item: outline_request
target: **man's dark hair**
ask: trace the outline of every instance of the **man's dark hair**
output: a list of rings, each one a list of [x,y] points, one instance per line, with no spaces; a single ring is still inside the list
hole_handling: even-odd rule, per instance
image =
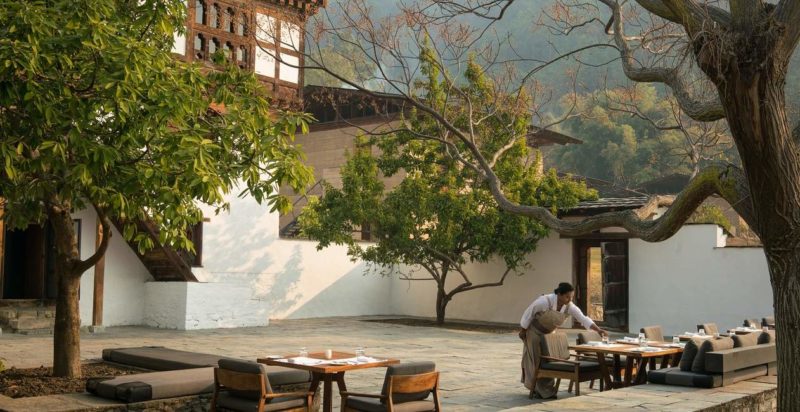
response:
[[[574,287],[569,283],[565,282],[561,282],[558,286],[554,291],[554,293],[558,295],[562,295],[566,293],[574,291]]]

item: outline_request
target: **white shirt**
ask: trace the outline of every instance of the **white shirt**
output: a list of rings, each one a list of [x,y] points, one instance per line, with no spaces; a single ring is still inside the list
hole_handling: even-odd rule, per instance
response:
[[[520,323],[521,327],[527,329],[536,314],[548,310],[557,310],[557,297],[555,293],[543,295],[534,300],[525,311],[522,316]],[[569,314],[585,328],[589,330],[594,323],[589,317],[585,316],[577,306],[570,302],[562,307],[559,312]]]

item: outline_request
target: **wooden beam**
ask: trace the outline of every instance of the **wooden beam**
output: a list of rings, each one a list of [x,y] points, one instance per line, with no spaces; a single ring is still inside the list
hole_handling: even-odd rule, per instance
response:
[[[103,255],[94,266],[94,284],[92,326],[101,326],[103,317],[103,305],[104,283],[104,276],[105,260]],[[97,217],[96,228],[96,251],[102,241],[103,231],[101,220]]]

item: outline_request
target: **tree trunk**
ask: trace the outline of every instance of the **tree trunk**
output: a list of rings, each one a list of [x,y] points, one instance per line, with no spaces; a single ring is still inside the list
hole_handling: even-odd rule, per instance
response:
[[[48,216],[55,235],[57,288],[56,311],[54,330],[54,349],[53,375],[60,377],[81,377],[80,358],[80,329],[79,290],[81,273],[77,273],[80,260],[77,244],[77,239],[74,229],[70,205],[53,201],[53,206],[48,209]]]
[[[443,285],[440,285],[437,290],[436,311],[436,321],[438,325],[443,325],[445,320],[446,307],[450,299],[444,289]]]
[[[800,346],[796,345],[800,337],[800,232],[800,158],[797,145],[792,138],[785,110],[784,82],[786,71],[786,56],[779,56],[770,42],[770,33],[740,33],[728,47],[733,47],[732,57],[718,72],[724,80],[716,82],[726,111],[726,116],[747,176],[755,216],[747,223],[756,230],[763,244],[770,273],[777,330],[778,374],[778,410],[797,410],[798,401],[793,395],[800,392]]]
[[[80,276],[67,273],[60,273],[58,277],[58,294],[56,302],[56,313],[54,335],[54,358],[53,375],[63,377],[81,377],[80,358],[80,324],[78,291],[80,283]]]

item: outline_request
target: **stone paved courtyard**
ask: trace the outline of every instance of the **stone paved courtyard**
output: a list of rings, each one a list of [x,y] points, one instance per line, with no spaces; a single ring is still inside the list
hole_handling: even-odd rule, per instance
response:
[[[291,353],[304,346],[313,351],[329,349],[351,351],[357,346],[365,346],[369,355],[394,357],[403,361],[422,360],[433,360],[441,372],[441,392],[444,409],[449,411],[472,410],[494,411],[511,408],[550,410],[548,403],[527,399],[527,390],[519,383],[521,343],[516,333],[494,333],[410,326],[364,321],[360,318],[326,318],[317,319],[273,321],[268,327],[187,331],[165,330],[134,326],[109,328],[103,333],[82,335],[82,356],[86,361],[100,358],[102,349],[112,347],[159,346],[252,359],[265,355]],[[0,338],[0,356],[7,365],[23,368],[52,364],[52,335],[31,336],[4,334]],[[346,378],[348,388],[355,391],[380,393],[384,369],[368,369],[347,373]],[[562,383],[559,399],[573,397],[566,390],[566,383]],[[597,393],[584,384],[581,389],[583,394]],[[601,395],[617,393],[616,397],[626,397],[622,391],[609,391]],[[569,331],[570,341],[574,340],[577,331]],[[590,397],[581,397],[574,400],[589,401]],[[607,408],[609,403],[600,403],[598,407]],[[573,405],[564,409],[582,409]],[[338,395],[333,402],[338,407]],[[691,395],[702,398],[702,393]]]

